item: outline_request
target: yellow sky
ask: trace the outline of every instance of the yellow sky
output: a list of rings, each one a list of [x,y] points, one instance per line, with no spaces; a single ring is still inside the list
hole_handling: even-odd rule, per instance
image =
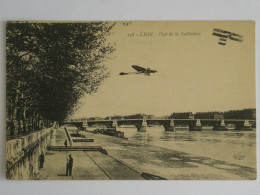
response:
[[[256,103],[255,86],[255,26],[254,22],[242,21],[244,22],[133,22],[128,27],[118,22],[108,40],[115,43],[116,50],[112,56],[112,59],[106,62],[106,65],[110,71],[110,77],[100,87],[97,93],[91,95],[86,95],[82,100],[83,104],[73,117],[81,117],[119,115],[141,113],[160,115],[168,115],[173,112],[223,111],[231,109],[254,108]],[[243,42],[232,41],[228,39],[226,45],[224,46],[218,44],[218,37],[212,35],[213,28],[218,28],[243,35]],[[137,65],[159,71],[149,77],[140,74],[120,76],[119,72],[133,72],[132,65]],[[195,33],[195,35],[181,35],[188,32]],[[148,32],[153,36],[140,36]],[[129,33],[135,33],[133,37],[128,36]],[[167,36],[159,36],[163,33],[167,33]],[[174,35],[169,37],[170,31]],[[175,36],[177,32],[179,36]]]

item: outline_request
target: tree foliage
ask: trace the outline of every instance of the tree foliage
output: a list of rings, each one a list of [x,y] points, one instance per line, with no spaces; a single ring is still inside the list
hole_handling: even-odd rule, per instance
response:
[[[106,40],[114,24],[107,22],[75,23],[59,23],[9,22],[6,28],[6,50],[7,72],[7,120],[12,122],[17,121],[19,131],[33,130],[39,128],[39,121],[43,121],[47,123],[50,121],[61,121],[74,111],[80,97],[87,93],[90,94],[96,91],[102,82],[108,75],[107,70],[103,63],[114,49]]]
[[[227,119],[254,119],[252,120],[256,119],[256,109],[255,109],[247,108],[249,109],[237,110],[232,110],[225,112],[224,113],[224,118]]]
[[[172,113],[170,116],[171,119],[188,119],[189,117],[192,113],[193,112],[178,112],[176,113]]]

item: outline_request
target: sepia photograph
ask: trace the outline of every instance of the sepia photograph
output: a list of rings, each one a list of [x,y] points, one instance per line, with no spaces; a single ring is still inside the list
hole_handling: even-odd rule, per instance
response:
[[[5,24],[6,34],[6,179],[11,180],[257,180],[256,139],[256,100],[255,21],[80,21],[58,21],[10,21]]]

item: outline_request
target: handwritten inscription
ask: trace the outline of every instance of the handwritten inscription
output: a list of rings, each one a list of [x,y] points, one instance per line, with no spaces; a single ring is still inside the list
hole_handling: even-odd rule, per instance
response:
[[[186,36],[199,36],[202,34],[199,32],[141,32],[139,33],[131,32],[127,34],[127,36],[132,38],[133,37],[169,37]]]

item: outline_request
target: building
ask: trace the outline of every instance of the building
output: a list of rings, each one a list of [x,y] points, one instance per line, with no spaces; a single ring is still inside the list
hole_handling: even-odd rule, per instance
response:
[[[256,119],[256,109],[253,109],[252,112],[252,118],[255,119]]]
[[[214,115],[214,119],[224,119],[224,114],[219,113],[215,113]]]
[[[194,114],[192,113],[189,114],[189,119],[194,119]]]

